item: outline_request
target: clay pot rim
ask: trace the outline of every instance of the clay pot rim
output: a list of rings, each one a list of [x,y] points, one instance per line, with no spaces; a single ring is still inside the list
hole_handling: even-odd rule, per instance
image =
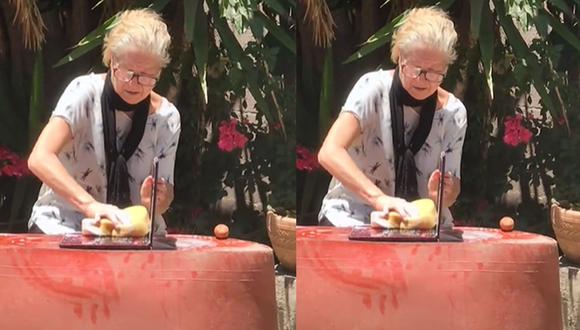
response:
[[[552,208],[556,208],[560,210],[562,212],[566,212],[574,214],[580,215],[580,210],[576,209],[568,208],[563,207],[556,203],[552,203],[551,206]]]

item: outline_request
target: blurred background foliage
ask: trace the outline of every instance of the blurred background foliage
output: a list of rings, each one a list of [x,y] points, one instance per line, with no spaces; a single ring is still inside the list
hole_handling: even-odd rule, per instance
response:
[[[211,234],[216,223],[228,223],[231,236],[267,242],[263,215],[267,205],[277,208],[295,209],[295,65],[296,61],[295,28],[296,1],[266,0],[136,0],[10,0],[0,2],[0,146],[25,159],[65,87],[74,77],[91,72],[104,72],[100,53],[104,34],[115,22],[116,14],[123,9],[149,7],[161,13],[172,36],[171,61],[155,89],[175,104],[181,114],[182,128],[175,168],[175,200],[166,217],[170,232]],[[3,231],[24,232],[31,208],[38,194],[39,181],[28,175],[0,174],[0,221]],[[234,148],[221,148],[233,135],[243,137],[244,143]],[[12,159],[0,159],[0,166],[12,165]],[[223,133],[218,127],[231,123]]]
[[[391,34],[407,10],[415,6],[439,6],[449,12],[458,33],[458,59],[450,68],[442,86],[462,100],[468,111],[468,127],[462,162],[462,193],[453,208],[456,224],[497,227],[499,219],[507,214],[516,218],[516,228],[552,235],[548,209],[552,198],[580,206],[580,122],[579,76],[580,72],[580,29],[578,25],[580,2],[573,0],[518,0],[420,1],[398,0],[364,1],[360,0],[322,1],[304,0],[298,15],[298,43],[299,63],[298,72],[297,143],[315,154],[353,85],[362,74],[371,70],[394,68],[389,58]],[[297,180],[298,222],[305,225],[315,224],[321,201],[327,189],[330,176],[322,170],[314,168],[298,172]]]

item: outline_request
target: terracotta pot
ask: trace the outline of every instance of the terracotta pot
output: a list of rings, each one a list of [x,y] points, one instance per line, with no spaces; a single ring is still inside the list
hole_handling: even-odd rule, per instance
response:
[[[559,245],[566,257],[566,258],[575,263],[580,263],[580,212],[568,209],[562,208],[556,204],[552,204],[551,209],[551,222]]]
[[[273,212],[269,211],[267,215],[267,224],[268,234],[272,244],[275,253],[283,267],[294,272],[296,268],[296,247],[295,243],[296,231],[296,218],[284,217]]]

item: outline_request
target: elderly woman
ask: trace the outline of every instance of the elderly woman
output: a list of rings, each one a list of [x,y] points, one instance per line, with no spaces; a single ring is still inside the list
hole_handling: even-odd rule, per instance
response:
[[[173,199],[174,162],[180,131],[180,117],[176,107],[166,99],[153,91],[163,69],[169,62],[168,48],[171,42],[167,27],[158,14],[148,9],[126,11],[120,14],[116,25],[105,38],[103,49],[103,64],[110,69],[106,74],[90,74],[78,77],[70,83],[60,98],[49,121],[41,133],[29,158],[28,164],[31,170],[43,183],[29,222],[29,231],[56,234],[80,231],[82,218],[108,218],[116,222],[119,208],[135,205],[143,205],[149,208],[152,185],[152,165],[154,157],[160,158],[157,207],[158,212],[155,216],[155,227],[158,232],[166,230],[162,215],[169,207]]]
[[[329,131],[318,156],[320,164],[334,176],[324,199],[319,216],[320,224],[339,226],[351,226],[370,222],[369,216],[372,211],[393,210],[408,218],[412,212],[408,202],[420,198],[436,199],[438,183],[441,175],[437,169],[440,152],[446,151],[446,167],[449,172],[444,174],[443,226],[452,226],[452,218],[448,208],[454,203],[460,192],[460,168],[462,148],[467,125],[466,110],[461,101],[440,87],[450,64],[457,58],[454,49],[457,38],[452,22],[442,10],[432,7],[411,10],[392,38],[391,60],[398,65],[395,70],[370,72],[361,77],[351,91],[338,118]]]

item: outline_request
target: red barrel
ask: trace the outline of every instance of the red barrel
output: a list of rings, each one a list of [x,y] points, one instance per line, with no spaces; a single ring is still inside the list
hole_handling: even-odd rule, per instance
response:
[[[297,329],[365,329],[494,330],[500,329],[527,330],[541,330],[562,329],[559,282],[557,241],[544,236],[523,232],[503,232],[494,229],[474,228],[462,228],[464,241],[460,243],[396,243],[348,241],[349,228],[303,227],[297,232]]]
[[[0,319],[0,329],[173,329],[275,329],[277,323],[274,274],[272,250],[265,245],[233,239],[219,240],[211,237],[176,235],[178,249],[174,251],[136,251],[68,250],[57,247],[61,237],[38,235],[0,235],[0,303],[3,315]]]

